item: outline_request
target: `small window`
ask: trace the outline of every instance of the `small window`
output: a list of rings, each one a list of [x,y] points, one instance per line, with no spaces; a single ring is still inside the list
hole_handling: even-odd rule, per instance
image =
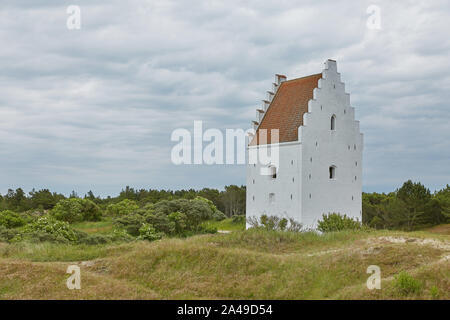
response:
[[[292,179],[292,182],[295,182],[294,176]]]
[[[357,176],[355,176],[355,182],[357,180]]]
[[[255,196],[252,197],[253,201],[255,201]]]
[[[334,114],[331,118],[331,129],[333,132],[336,128],[336,117]]]
[[[275,194],[273,193],[269,193],[269,203],[271,203],[271,204],[275,202]]]
[[[310,193],[309,196],[310,200],[312,196]]]
[[[255,180],[253,178],[253,184],[255,184]]]
[[[334,166],[330,166],[329,169],[329,179],[335,179],[336,177],[336,167]]]
[[[311,179],[311,174],[309,174],[309,179]]]
[[[276,179],[277,177],[277,171],[275,166],[271,165],[269,166],[270,174],[269,172],[271,179]]]
[[[316,148],[318,146],[318,142],[316,140],[315,144]]]
[[[358,166],[358,162],[356,160],[355,162],[355,166]]]
[[[344,114],[346,114],[346,109],[344,109]]]
[[[294,163],[293,159],[292,161],[291,159],[291,165],[295,164]]]
[[[313,159],[314,158],[310,157],[310,161],[312,164]]]
[[[293,195],[291,193],[290,197],[291,201],[293,199]]]
[[[356,150],[356,144],[354,144],[354,150]]]

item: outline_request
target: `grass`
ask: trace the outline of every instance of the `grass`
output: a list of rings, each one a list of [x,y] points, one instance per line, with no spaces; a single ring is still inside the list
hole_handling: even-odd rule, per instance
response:
[[[201,225],[211,228],[216,228],[217,230],[228,231],[237,231],[244,230],[245,228],[245,223],[234,223],[231,218],[230,218],[220,221],[210,220],[206,222],[205,222]]]
[[[443,224],[441,225],[435,226],[430,228],[426,230],[428,232],[435,233],[439,234],[450,235],[450,224]]]
[[[424,231],[409,233],[392,231],[348,232],[336,232],[327,234],[274,232],[258,230],[235,230],[231,233],[195,236],[185,239],[165,239],[153,242],[135,242],[126,244],[102,246],[79,246],[48,244],[0,244],[0,298],[5,299],[222,299],[450,299],[450,265],[442,257],[449,254],[448,249],[414,241],[399,243],[386,241],[386,237],[426,239],[435,239],[441,243],[450,241],[450,237]],[[82,290],[67,290],[65,285],[67,265],[92,260],[90,266],[80,264],[82,275]],[[378,265],[381,269],[382,289],[369,291],[365,284],[369,276],[366,272],[369,265]],[[415,283],[420,283],[420,290],[409,290]],[[399,280],[407,290],[399,290]],[[222,222],[225,227],[230,222]]]
[[[85,232],[89,234],[100,233],[107,233],[113,230],[113,223],[111,219],[104,218],[103,220],[94,222],[83,222],[72,224],[72,228]]]

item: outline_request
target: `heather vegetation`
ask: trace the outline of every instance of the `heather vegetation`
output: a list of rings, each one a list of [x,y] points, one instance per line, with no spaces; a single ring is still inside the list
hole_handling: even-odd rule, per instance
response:
[[[90,193],[82,198],[73,193],[68,197],[43,190],[24,195],[21,190],[11,191],[0,199],[0,298],[9,299],[180,299],[216,298],[225,299],[448,299],[449,271],[447,257],[449,253],[448,236],[449,187],[433,194],[419,183],[408,182],[391,194],[363,194],[363,221],[354,221],[342,213],[324,213],[318,224],[319,233],[304,229],[297,221],[265,214],[257,219],[245,219],[245,187],[230,186],[223,191],[208,189],[197,191],[138,191],[127,187],[118,197],[99,198]],[[82,270],[82,290],[67,290],[65,283],[67,265],[78,263]],[[368,290],[366,286],[368,265],[378,265],[382,271],[382,290]],[[426,231],[408,231],[429,227]],[[246,223],[254,228],[245,230]]]
[[[80,244],[101,244],[139,240],[153,241],[166,237],[184,237],[197,234],[214,233],[218,230],[244,230],[246,221],[249,226],[270,231],[305,231],[300,223],[292,219],[280,218],[270,215],[264,215],[256,219],[252,217],[245,217],[245,187],[228,186],[222,191],[212,189],[171,191],[163,190],[136,190],[127,186],[117,197],[96,197],[91,191],[81,198],[73,191],[69,197],[46,190],[32,190],[28,195],[21,189],[11,190],[5,195],[0,197],[0,242],[54,242]],[[349,218],[343,213],[324,213],[318,224],[318,230],[324,232],[366,229],[393,229],[409,231],[448,223],[450,218],[450,186],[433,193],[421,184],[407,181],[397,190],[388,194],[363,193],[362,221],[355,221]]]
[[[227,186],[223,192],[212,189],[171,191],[141,190],[137,191],[132,188],[127,187],[116,197],[99,198],[90,192],[81,198],[74,192],[67,198],[62,194],[53,193],[48,190],[31,191],[27,196],[22,189],[9,190],[7,194],[0,197],[0,242],[45,242],[83,244],[102,244],[140,240],[154,241],[166,237],[184,237],[196,234],[213,233],[218,232],[214,222],[224,221],[227,217],[239,216],[242,225],[245,221],[245,187]]]

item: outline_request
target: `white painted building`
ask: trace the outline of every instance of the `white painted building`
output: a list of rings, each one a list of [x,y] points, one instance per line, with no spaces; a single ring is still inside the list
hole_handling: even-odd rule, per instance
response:
[[[262,214],[293,218],[307,228],[315,228],[324,213],[341,213],[361,221],[362,199],[362,160],[363,136],[360,132],[359,122],[355,120],[355,110],[350,104],[350,95],[345,92],[345,85],[341,80],[334,60],[326,60],[324,69],[321,73],[287,81],[283,75],[276,75],[276,81],[263,104],[262,108],[257,110],[257,118],[253,123],[256,132],[247,148],[250,158],[271,148],[273,152],[278,150],[279,158],[274,157],[270,162],[249,164],[247,170],[247,194],[246,213],[247,217],[260,217]],[[271,143],[271,133],[271,129],[278,129],[278,143]],[[268,143],[264,141],[264,131],[266,130]],[[276,139],[275,130],[272,134]]]

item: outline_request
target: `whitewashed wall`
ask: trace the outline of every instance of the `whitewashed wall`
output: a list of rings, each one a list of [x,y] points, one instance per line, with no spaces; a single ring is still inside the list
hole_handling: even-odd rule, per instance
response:
[[[335,61],[328,60],[317,87],[314,91],[314,98],[309,101],[308,112],[304,116],[304,125],[299,128],[299,141],[279,144],[279,160],[276,179],[261,174],[261,164],[249,164],[247,170],[247,196],[246,211],[247,217],[259,217],[263,214],[290,217],[300,222],[307,228],[315,228],[323,213],[337,212],[361,220],[362,174],[362,159],[363,137],[359,130],[359,122],[355,121],[354,108],[350,106],[350,96],[346,94],[344,85],[340,80]],[[329,179],[329,166],[336,166],[336,179]],[[336,130],[331,130],[331,116],[336,115]],[[248,148],[249,153],[259,149],[267,146],[253,146]],[[272,192],[275,196],[275,200],[271,203],[270,196]]]
[[[350,104],[350,95],[345,92],[345,85],[341,82],[340,75],[337,71],[336,62],[328,59],[317,88],[314,91],[314,98],[309,101],[308,112],[304,114],[304,125],[299,128],[299,139],[301,143],[301,161],[303,165],[302,178],[302,199],[301,203],[302,221],[306,226],[315,227],[317,222],[321,217],[323,213],[335,212],[348,215],[361,221],[362,199],[362,160],[363,138],[359,128],[359,122],[355,120],[354,109]],[[332,165],[336,166],[336,179],[329,179],[329,169]],[[331,130],[331,116],[336,115],[336,124],[335,131]]]
[[[280,216],[281,217],[291,217],[298,221],[301,221],[301,208],[300,204],[301,190],[301,183],[300,178],[301,176],[300,145],[297,141],[293,143],[283,143],[279,144],[279,163],[277,166],[277,176],[275,180],[266,175],[261,175],[261,169],[267,165],[255,164],[249,164],[247,170],[247,178],[246,217],[259,217],[263,214]],[[262,149],[264,153],[267,146],[253,146],[249,148],[250,152]],[[269,197],[270,193],[275,194],[275,201],[271,203]]]

